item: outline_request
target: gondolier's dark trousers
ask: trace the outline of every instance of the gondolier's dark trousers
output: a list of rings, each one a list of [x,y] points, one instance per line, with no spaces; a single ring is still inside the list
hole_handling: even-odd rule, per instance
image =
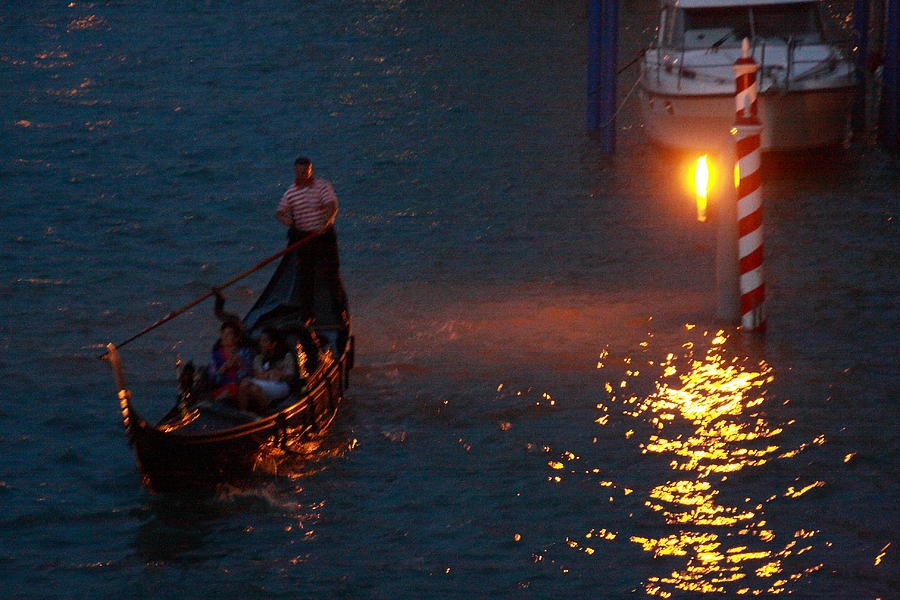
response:
[[[333,226],[297,249],[297,271],[299,298],[294,300],[300,303],[304,320],[315,316],[315,300],[317,287],[322,286],[326,289],[336,316],[347,310],[347,298],[340,274],[339,255],[335,230]],[[288,232],[289,244],[300,240],[312,233],[290,228]]]

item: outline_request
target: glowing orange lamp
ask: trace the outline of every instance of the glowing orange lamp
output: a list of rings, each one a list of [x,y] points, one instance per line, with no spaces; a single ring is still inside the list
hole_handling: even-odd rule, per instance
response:
[[[708,155],[703,155],[697,159],[696,165],[694,171],[694,185],[696,193],[697,215],[697,220],[704,223],[707,219],[707,206],[709,182],[709,174]]]

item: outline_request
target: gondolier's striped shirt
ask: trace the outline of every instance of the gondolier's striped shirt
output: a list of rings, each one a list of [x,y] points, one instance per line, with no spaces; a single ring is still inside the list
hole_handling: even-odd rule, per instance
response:
[[[337,199],[331,184],[326,179],[314,178],[312,183],[308,186],[300,187],[295,183],[285,192],[278,206],[278,212],[285,212],[292,217],[294,228],[304,232],[313,232],[323,227],[326,223],[328,212],[325,205],[333,203],[337,209]]]

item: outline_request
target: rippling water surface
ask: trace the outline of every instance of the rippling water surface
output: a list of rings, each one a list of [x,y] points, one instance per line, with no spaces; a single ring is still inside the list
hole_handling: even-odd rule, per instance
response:
[[[768,160],[765,184],[769,328],[765,337],[745,335],[714,320],[714,225],[695,222],[679,159],[649,149],[630,99],[620,114],[617,153],[605,158],[584,130],[586,9],[580,3],[383,1],[251,3],[52,2],[0,10],[0,77],[2,81],[0,321],[0,574],[6,598],[264,598],[693,597],[703,591],[727,597],[891,598],[898,590],[897,229],[898,161],[863,143],[848,152]],[[151,496],[140,484],[118,415],[111,374],[96,357],[102,344],[123,339],[281,248],[284,236],[272,213],[298,153],[309,154],[340,196],[339,236],[359,349],[347,408],[333,433],[281,476],[249,489],[222,489],[213,497]],[[202,360],[217,324],[203,305],[128,346],[123,354],[138,406],[152,418],[169,408],[177,354]],[[627,64],[652,35],[654,5],[644,0],[622,4],[621,65]],[[230,309],[247,309],[271,272],[262,272],[229,289]],[[619,77],[622,100],[636,77],[630,69]]]

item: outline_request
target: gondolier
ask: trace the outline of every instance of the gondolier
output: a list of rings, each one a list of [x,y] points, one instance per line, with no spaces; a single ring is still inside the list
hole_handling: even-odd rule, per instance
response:
[[[321,284],[327,291],[335,314],[344,314],[347,308],[346,294],[339,273],[339,256],[334,221],[338,212],[338,201],[330,182],[314,176],[312,163],[307,157],[300,157],[295,160],[295,182],[284,193],[277,208],[276,217],[281,223],[289,228],[288,239],[290,244],[317,231],[322,233],[297,250],[298,301],[304,318],[312,318],[315,313],[315,302],[316,288]]]

